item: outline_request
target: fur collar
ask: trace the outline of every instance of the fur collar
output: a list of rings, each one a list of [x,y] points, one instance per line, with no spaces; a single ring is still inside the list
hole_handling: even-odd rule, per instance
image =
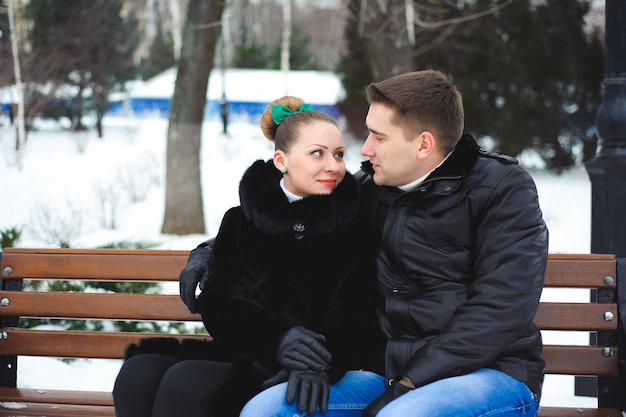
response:
[[[298,239],[305,237],[325,235],[354,220],[359,210],[359,188],[357,182],[351,174],[347,173],[343,180],[332,194],[311,196],[295,202],[289,203],[279,184],[282,174],[276,169],[271,160],[265,161],[258,160],[251,165],[243,176],[239,188],[241,206],[245,216],[253,225],[263,233],[270,235],[292,234]]]

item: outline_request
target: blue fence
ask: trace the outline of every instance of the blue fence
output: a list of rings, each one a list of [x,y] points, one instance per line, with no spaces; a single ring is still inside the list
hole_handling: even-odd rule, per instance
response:
[[[111,104],[109,110],[109,115],[121,116],[125,116],[128,111],[135,117],[152,117],[156,116],[166,118],[168,117],[170,102],[170,98],[130,98],[128,104],[127,110],[124,102],[116,102]],[[244,119],[252,121],[258,121],[260,117],[270,103],[248,102],[241,102],[229,101],[227,104],[228,117],[233,120]],[[221,102],[217,100],[210,100],[206,102],[205,111],[205,120],[219,119],[221,116]],[[322,105],[312,104],[315,109],[326,113],[335,118],[339,117],[339,112],[336,106],[332,105]]]

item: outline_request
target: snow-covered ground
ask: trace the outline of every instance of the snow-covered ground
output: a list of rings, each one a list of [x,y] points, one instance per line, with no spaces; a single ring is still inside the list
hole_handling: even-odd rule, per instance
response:
[[[25,247],[51,246],[50,230],[55,228],[67,231],[72,247],[93,247],[116,241],[155,241],[155,247],[171,249],[190,249],[217,231],[223,213],[230,207],[238,204],[237,186],[244,169],[255,159],[271,157],[272,146],[262,135],[257,125],[233,122],[227,135],[222,134],[222,126],[216,121],[207,121],[204,127],[201,159],[203,193],[207,231],[205,235],[177,236],[160,234],[164,209],[164,167],[167,121],[163,119],[106,118],[104,138],[99,140],[94,131],[71,133],[55,122],[38,123],[38,130],[30,133],[22,156],[21,169],[16,166],[15,131],[0,115],[0,187],[2,194],[0,205],[0,230],[16,227],[23,228],[23,235],[19,245]],[[541,206],[550,231],[550,253],[587,253],[590,249],[590,184],[585,168],[577,168],[559,176],[541,170],[532,170],[539,192]],[[18,385],[22,387],[99,390],[111,390],[121,362],[114,360],[77,360],[68,364],[54,359],[30,357],[21,357],[19,363],[20,367]],[[596,405],[596,399],[573,396],[573,378],[548,376],[541,405]],[[354,172],[360,164],[359,144],[348,142],[347,165]],[[546,341],[552,343],[557,336],[545,334]],[[572,337],[583,342],[587,336],[578,334]],[[558,294],[545,293],[545,297],[558,298]],[[115,229],[101,226],[116,223]],[[586,301],[586,294],[581,294],[581,301]]]

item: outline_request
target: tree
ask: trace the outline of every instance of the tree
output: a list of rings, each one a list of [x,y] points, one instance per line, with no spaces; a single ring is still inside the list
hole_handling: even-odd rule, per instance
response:
[[[294,26],[292,29],[289,44],[289,70],[320,70],[320,68],[316,61],[315,55],[310,53],[312,49],[311,44],[311,37],[305,34],[300,27]],[[282,50],[282,46],[274,48],[273,53],[269,60],[272,62],[271,68],[280,68]]]
[[[12,54],[11,37],[8,8],[9,4],[4,0],[0,0],[0,61],[4,63],[12,62]],[[14,74],[13,66],[5,64],[6,65],[0,65],[0,87],[13,84]]]
[[[373,77],[372,81],[382,80],[391,76],[415,70],[412,54],[412,41],[409,37],[406,18],[407,12],[405,0],[388,0],[386,1],[360,1],[358,11],[360,17],[359,22],[360,26],[359,31],[361,36],[365,37],[370,66]]]
[[[530,0],[421,1],[382,1],[352,0],[349,4],[351,15],[345,30],[350,47],[340,66],[347,97],[340,107],[351,111],[347,116],[354,134],[362,134],[353,104],[365,106],[362,91],[369,82],[401,72],[430,68],[440,69],[453,75],[463,94],[466,113],[466,130],[481,139],[491,138],[497,150],[516,156],[531,147],[557,172],[594,154],[596,139],[593,129],[595,116],[601,101],[599,87],[603,77],[603,46],[599,32],[586,32],[585,18],[590,9],[589,1],[555,0],[541,2]],[[378,41],[389,37],[389,31],[400,33],[397,42],[404,42],[404,47],[390,41],[388,48],[377,47]],[[368,49],[358,48],[359,41],[366,43]],[[400,29],[401,21],[407,25],[406,31]],[[410,56],[410,64],[399,55]],[[368,78],[366,68],[370,68],[372,77]],[[412,9],[413,21],[408,18]],[[408,12],[403,16],[399,9]]]
[[[595,141],[593,131],[594,119],[601,101],[599,87],[604,73],[602,42],[595,36],[585,34],[585,17],[589,10],[589,3],[585,1],[554,0],[537,4],[529,0],[517,0],[514,4],[479,22],[472,22],[450,37],[452,41],[441,47],[439,55],[448,48],[446,61],[430,53],[423,56],[424,62],[434,63],[454,74],[463,92],[466,105],[466,129],[479,137],[489,137],[495,141],[497,150],[516,156],[528,149],[534,149],[556,173],[574,164],[582,162],[583,147],[590,153]],[[474,45],[474,46],[450,50],[451,45]]]
[[[149,54],[142,66],[142,79],[149,79],[169,68],[173,67],[176,63],[173,46],[172,32],[162,33],[160,26],[157,30],[159,34],[151,45]]]
[[[135,77],[133,57],[134,51],[138,43],[137,21],[132,13],[124,17],[122,11],[124,0],[69,0],[62,2],[54,0],[30,0],[26,10],[33,23],[33,28],[30,34],[33,48],[31,67],[32,80],[39,83],[70,84],[76,88],[72,100],[72,107],[75,113],[75,128],[82,129],[82,116],[87,108],[84,97],[90,95],[96,114],[98,133],[102,138],[102,129],[101,120],[108,107],[108,95],[116,89],[122,88],[124,82]],[[45,78],[35,69],[43,63],[48,63]]]
[[[225,3],[220,0],[191,0],[189,4],[174,92],[170,106],[167,145],[167,159],[165,209],[162,233],[181,235],[199,233],[204,234],[205,230],[200,173],[200,153],[201,135],[209,76],[213,66],[217,42],[220,35],[220,23]]]
[[[342,83],[345,93],[345,98],[338,104],[338,108],[346,119],[348,131],[356,138],[365,138],[367,134],[367,129],[364,123],[368,105],[365,94],[365,87],[374,80],[370,64],[368,49],[360,34],[360,0],[350,0],[348,4],[349,12],[344,30],[344,36],[347,43],[347,53],[343,55],[337,69],[342,79]]]
[[[15,0],[9,0],[9,7],[8,12],[13,61],[13,65],[18,95],[18,113],[16,122],[17,128],[17,143],[16,147],[17,153],[17,164],[19,168],[21,168],[23,148],[25,139],[24,124],[24,106],[22,85],[21,76],[21,67],[19,57],[17,34],[15,26],[15,10],[17,9]],[[9,112],[13,112],[12,107]]]
[[[456,1],[368,0],[349,0],[347,6],[349,12],[344,34],[348,45],[347,52],[343,55],[339,68],[346,95],[345,100],[339,105],[347,119],[350,131],[358,138],[365,133],[363,122],[367,107],[363,91],[368,83],[420,68],[417,58],[430,51],[438,49],[458,27],[469,21],[479,19],[498,10],[502,5],[489,6],[477,13],[471,13],[463,8],[467,1]],[[509,4],[513,0],[504,0],[503,4]]]
[[[187,0],[133,0],[132,2],[127,0],[126,6],[133,9],[134,13],[139,17],[141,34],[141,42],[136,52],[135,59],[141,62],[141,78],[145,80],[151,78],[167,69],[174,67],[178,61],[181,47],[182,27],[181,16],[186,16]]]
[[[248,68],[280,68],[280,54],[284,32],[286,0],[231,0],[228,4],[228,12],[225,16],[228,24],[224,25],[225,53],[227,62],[233,67]],[[345,10],[340,1],[330,2],[307,2],[290,0],[292,32],[289,42],[290,68],[297,69],[334,71],[337,65],[340,52],[344,44],[342,35]]]
[[[272,62],[272,58],[268,49],[267,45],[263,45],[259,44],[255,36],[251,34],[250,38],[236,46],[233,59],[232,66],[236,68],[249,68],[260,69],[277,68],[276,64]]]
[[[235,47],[234,55],[232,65],[236,68],[281,69],[281,63],[282,45],[276,44],[277,45],[260,44],[255,35],[250,33],[249,39],[242,39],[242,43]],[[289,69],[294,70],[319,70],[320,68],[315,59],[315,55],[310,53],[311,47],[311,37],[305,34],[300,27],[296,26],[292,28],[289,44]]]

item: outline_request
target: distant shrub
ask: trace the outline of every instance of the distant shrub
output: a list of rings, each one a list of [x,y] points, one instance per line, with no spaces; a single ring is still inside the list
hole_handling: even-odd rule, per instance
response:
[[[133,203],[145,201],[149,192],[155,185],[159,185],[161,181],[160,173],[162,168],[156,156],[151,153],[146,153],[140,158],[135,160],[123,167],[118,167],[117,182],[125,192],[129,200]]]
[[[82,234],[82,224],[83,214],[81,209],[68,200],[65,208],[55,207],[49,204],[40,204],[36,205],[32,213],[29,229],[33,235],[47,244],[57,246],[63,248],[70,248],[73,240]]]
[[[132,242],[134,241],[118,241],[116,242],[111,242],[98,247],[104,249],[146,249],[153,248],[158,245],[158,242],[138,241]]]
[[[100,182],[95,187],[95,191],[98,202],[100,223],[101,227],[113,230],[117,229],[119,212],[123,205],[121,193],[118,185],[113,180],[108,182]]]
[[[15,227],[11,227],[11,228],[0,230],[0,248],[14,247],[21,237],[22,232],[21,228]]]

